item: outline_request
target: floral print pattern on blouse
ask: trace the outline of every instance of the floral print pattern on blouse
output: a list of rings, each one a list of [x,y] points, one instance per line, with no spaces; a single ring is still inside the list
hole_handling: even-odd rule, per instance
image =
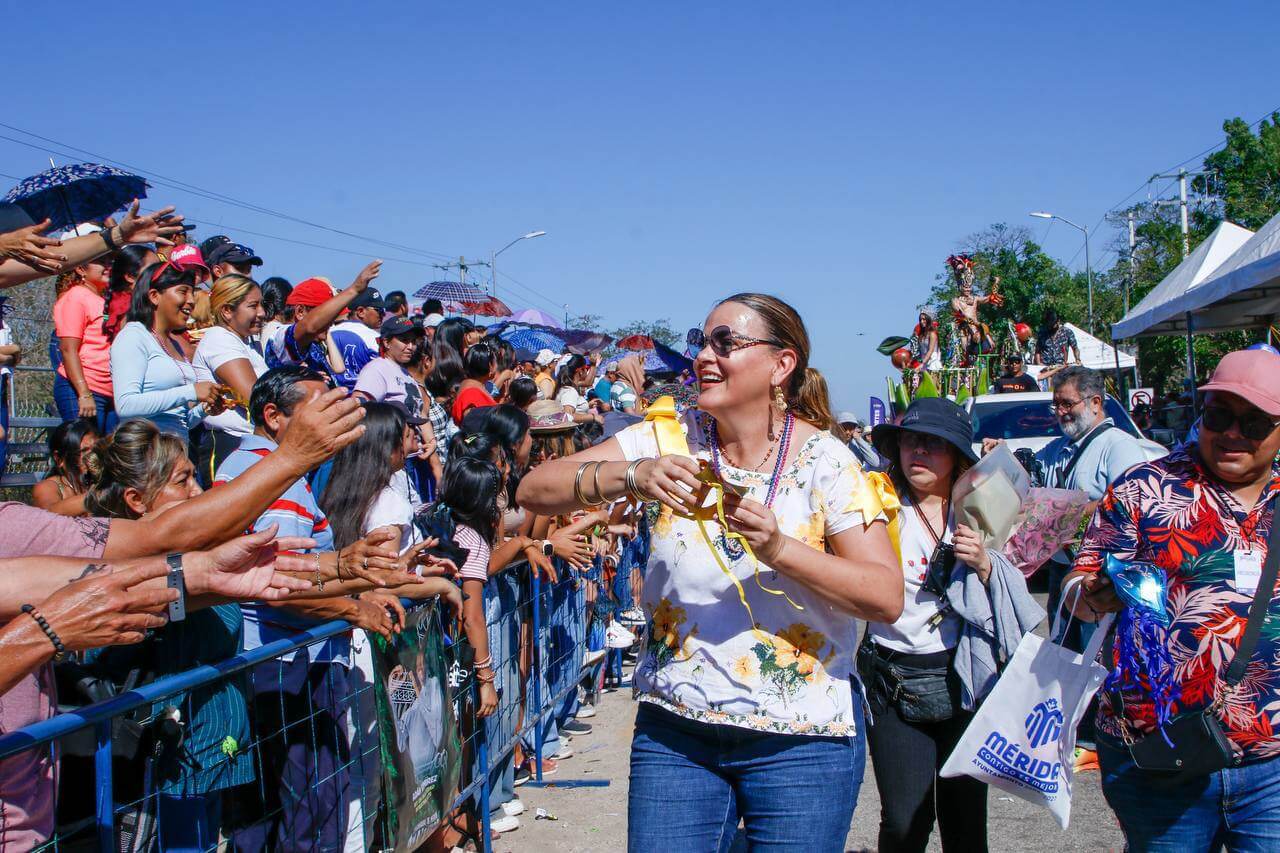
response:
[[[1280,490],[1280,468],[1273,468],[1273,476],[1254,506],[1246,509],[1204,470],[1196,444],[1184,444],[1162,459],[1133,467],[1109,487],[1091,523],[1074,566],[1078,570],[1099,571],[1109,555],[1153,563],[1168,574],[1170,627],[1161,630],[1174,663],[1182,697],[1172,707],[1173,714],[1198,710],[1223,699],[1218,716],[1228,737],[1243,749],[1247,761],[1280,755],[1280,604],[1275,595],[1244,678],[1232,693],[1226,695],[1221,678],[1235,656],[1253,597],[1235,589],[1234,550],[1256,548],[1265,556],[1274,513],[1274,498]],[[1140,737],[1155,731],[1155,711],[1145,691],[1124,691],[1125,722],[1130,732]],[[1113,737],[1123,737],[1108,694],[1100,691],[1099,728]]]
[[[680,517],[664,506],[653,522],[643,604],[649,623],[647,640],[634,678],[641,698],[689,719],[771,732],[823,736],[854,736],[851,684],[856,621],[807,588],[761,564],[758,577],[749,556],[732,556],[722,543],[719,524]],[[783,533],[821,550],[831,536],[866,523],[861,510],[867,478],[847,447],[826,432],[818,432],[802,445],[795,459],[782,473],[772,508]],[[651,425],[641,422],[616,436],[628,461],[658,455]],[[765,502],[769,475],[730,467],[722,460],[722,474],[727,481],[747,488],[752,499]],[[710,458],[699,422],[687,420],[689,447],[697,459]],[[739,593],[720,563],[738,579],[751,614],[739,598]]]

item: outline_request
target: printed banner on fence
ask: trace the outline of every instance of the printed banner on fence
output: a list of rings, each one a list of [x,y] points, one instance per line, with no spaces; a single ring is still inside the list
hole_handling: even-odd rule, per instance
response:
[[[443,819],[458,790],[461,767],[461,747],[458,724],[449,697],[447,665],[440,625],[439,603],[411,610],[403,630],[390,644],[378,637],[373,647],[374,668],[379,688],[377,692],[378,716],[383,760],[384,790],[388,792],[388,821],[396,852],[417,850]]]

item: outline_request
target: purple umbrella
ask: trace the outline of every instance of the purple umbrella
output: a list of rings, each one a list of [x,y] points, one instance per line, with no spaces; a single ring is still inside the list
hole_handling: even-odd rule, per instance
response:
[[[562,329],[564,325],[562,321],[544,311],[533,308],[527,308],[513,314],[510,318],[511,322]]]

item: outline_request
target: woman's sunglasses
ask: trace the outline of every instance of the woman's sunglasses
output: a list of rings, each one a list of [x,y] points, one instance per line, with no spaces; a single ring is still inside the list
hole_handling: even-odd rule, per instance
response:
[[[726,324],[713,328],[708,334],[697,328],[689,330],[687,342],[694,351],[699,351],[708,345],[718,357],[727,357],[734,351],[762,344],[782,348],[783,344],[775,340],[754,338],[736,334]]]
[[[1256,409],[1241,415],[1237,415],[1224,406],[1206,406],[1202,413],[1202,425],[1205,430],[1217,433],[1223,433],[1230,429],[1233,424],[1238,424],[1242,436],[1251,441],[1264,441],[1280,423],[1264,413]]]

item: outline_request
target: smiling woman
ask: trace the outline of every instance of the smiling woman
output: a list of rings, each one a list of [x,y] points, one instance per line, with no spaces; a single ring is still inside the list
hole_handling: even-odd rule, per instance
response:
[[[903,585],[877,496],[847,447],[828,432],[832,419],[819,374],[808,366],[810,347],[804,324],[791,306],[772,296],[742,293],[719,302],[695,337],[702,346],[695,360],[702,416],[687,418],[687,448],[662,448],[653,423],[639,423],[593,449],[533,468],[518,487],[519,504],[547,516],[627,497],[663,504],[653,530],[643,604],[650,621],[649,640],[634,674],[642,703],[632,747],[629,848],[717,849],[727,826],[730,836],[741,815],[751,845],[769,837],[819,850],[842,850],[857,796],[865,756],[861,706],[850,689],[857,618],[894,622],[903,608]],[[707,480],[724,484],[726,528],[719,525]],[[672,790],[697,792],[672,811]],[[820,785],[826,797],[811,796]]]
[[[206,414],[217,414],[224,410],[214,382],[197,381],[194,367],[176,337],[183,332],[194,303],[195,270],[165,262],[145,268],[135,286],[128,321],[111,346],[110,361],[117,410],[121,418],[144,417],[153,422],[162,430],[186,439],[190,428],[201,422]]]

